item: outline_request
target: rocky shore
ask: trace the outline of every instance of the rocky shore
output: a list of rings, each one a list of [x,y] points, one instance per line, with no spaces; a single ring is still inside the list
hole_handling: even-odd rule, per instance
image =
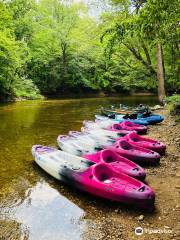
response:
[[[177,122],[175,117],[169,116],[167,110],[160,110],[155,113],[162,114],[165,118],[164,122],[160,124],[150,126],[148,136],[163,142],[167,145],[167,150],[166,155],[161,158],[160,166],[154,167],[150,167],[146,168],[147,176],[147,183],[151,185],[156,194],[156,200],[154,212],[146,212],[136,209],[127,209],[116,204],[112,208],[112,204],[108,210],[104,207],[101,213],[97,213],[97,217],[92,228],[90,229],[89,234],[85,239],[99,240],[97,239],[118,240],[131,240],[138,239],[145,240],[149,239],[166,240],[170,239],[175,240],[180,239],[180,198],[180,171],[179,167],[180,159],[180,124]],[[138,235],[134,232],[137,227],[142,227],[143,235]]]

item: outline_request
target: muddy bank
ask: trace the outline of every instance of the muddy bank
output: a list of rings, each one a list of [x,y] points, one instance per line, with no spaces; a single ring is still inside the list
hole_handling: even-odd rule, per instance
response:
[[[128,207],[121,204],[109,202],[78,191],[62,184],[50,177],[34,164],[29,151],[30,146],[27,146],[25,157],[25,168],[20,165],[16,169],[17,173],[9,183],[5,181],[1,189],[0,200],[1,198],[0,231],[0,239],[11,240],[21,239],[40,240],[64,240],[68,239],[79,240],[111,240],[152,239],[160,239],[164,240],[175,239],[180,239],[179,230],[180,200],[180,173],[179,164],[180,134],[180,128],[179,124],[175,122],[175,118],[168,116],[167,110],[156,112],[165,116],[165,120],[162,124],[150,126],[148,136],[161,140],[167,145],[167,152],[165,156],[161,158],[161,162],[159,166],[146,168],[147,176],[147,181],[152,187],[156,194],[155,210],[152,212],[145,212],[141,210]],[[137,236],[133,230],[138,227],[143,228],[144,232],[141,236]],[[79,129],[82,121],[79,118],[77,124],[74,128]],[[41,131],[40,135],[45,144],[50,144],[43,139],[45,139]],[[54,132],[52,138],[53,140],[58,134]],[[52,129],[54,123],[52,121],[50,129]],[[64,131],[59,128],[59,133]],[[23,138],[22,140],[25,142],[27,138]],[[2,173],[6,170],[1,168]],[[31,136],[37,140],[36,136]],[[12,169],[11,174],[15,174]],[[26,127],[22,130],[26,131]]]

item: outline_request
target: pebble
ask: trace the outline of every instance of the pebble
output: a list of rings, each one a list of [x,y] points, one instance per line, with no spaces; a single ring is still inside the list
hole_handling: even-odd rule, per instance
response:
[[[139,217],[138,215],[138,220],[141,221],[145,220],[144,219],[144,215],[140,215]]]

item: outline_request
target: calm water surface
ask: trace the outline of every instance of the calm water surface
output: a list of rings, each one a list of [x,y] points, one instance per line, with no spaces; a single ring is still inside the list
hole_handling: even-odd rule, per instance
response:
[[[56,146],[56,139],[59,134],[67,134],[69,130],[80,130],[83,119],[94,119],[94,115],[101,106],[106,106],[107,104],[124,103],[131,105],[142,103],[153,105],[157,103],[156,97],[139,97],[105,98],[98,98],[63,100],[32,101],[22,102],[0,105],[0,199],[1,197],[0,219],[2,224],[0,230],[0,236],[6,234],[13,236],[13,239],[48,240],[84,239],[84,236],[88,230],[89,226],[94,222],[95,213],[90,210],[89,206],[91,205],[98,211],[102,211],[107,206],[98,206],[101,200],[97,200],[92,197],[64,185],[50,177],[39,168],[33,161],[31,154],[31,145],[38,144]]]

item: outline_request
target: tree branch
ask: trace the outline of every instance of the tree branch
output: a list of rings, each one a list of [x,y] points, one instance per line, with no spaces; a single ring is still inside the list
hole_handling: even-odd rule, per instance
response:
[[[151,74],[157,74],[155,70],[153,69],[152,65],[145,61],[139,51],[137,51],[137,49],[131,46],[126,43],[124,43],[124,44],[134,56],[134,57],[142,63],[148,70]]]

